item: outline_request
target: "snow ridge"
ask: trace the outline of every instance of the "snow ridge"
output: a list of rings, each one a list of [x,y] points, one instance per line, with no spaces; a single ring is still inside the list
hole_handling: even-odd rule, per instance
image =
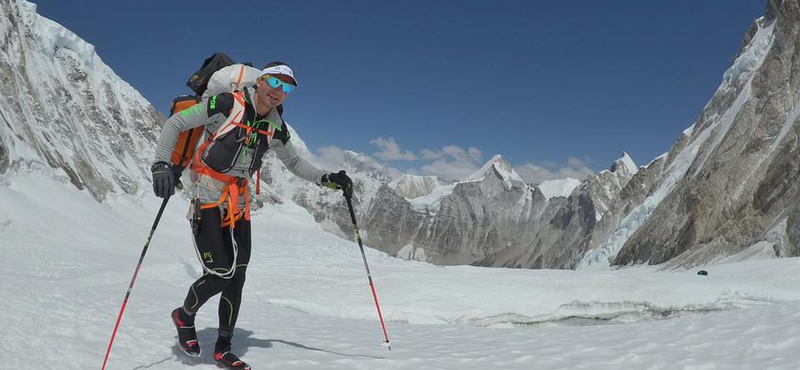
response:
[[[581,185],[581,181],[573,178],[566,178],[564,179],[546,180],[536,186],[542,193],[547,200],[554,197],[568,197],[573,191],[573,190]]]

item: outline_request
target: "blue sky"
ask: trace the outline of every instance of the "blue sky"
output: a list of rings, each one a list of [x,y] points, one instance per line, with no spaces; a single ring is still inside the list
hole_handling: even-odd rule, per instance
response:
[[[458,178],[465,176],[498,153],[504,155],[527,181],[580,175],[608,168],[625,150],[641,166],[668,150],[684,129],[693,123],[720,83],[753,19],[763,15],[765,0],[589,1],[456,1],[434,0],[388,1],[232,1],[226,4],[209,1],[37,1],[39,13],[65,26],[93,45],[103,60],[163,113],[174,96],[191,93],[184,83],[208,55],[218,50],[259,67],[276,59],[291,64],[301,85],[286,101],[286,117],[318,157],[334,161],[344,149],[363,153],[398,171]]]

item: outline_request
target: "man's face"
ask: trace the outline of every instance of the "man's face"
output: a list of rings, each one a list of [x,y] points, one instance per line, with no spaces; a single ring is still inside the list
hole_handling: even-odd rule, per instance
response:
[[[273,88],[267,80],[267,76],[257,79],[257,85],[256,97],[261,108],[266,108],[266,111],[274,108],[283,103],[283,102],[288,95],[281,86]],[[283,75],[274,75],[274,77],[285,83],[294,84],[294,82],[291,77]]]

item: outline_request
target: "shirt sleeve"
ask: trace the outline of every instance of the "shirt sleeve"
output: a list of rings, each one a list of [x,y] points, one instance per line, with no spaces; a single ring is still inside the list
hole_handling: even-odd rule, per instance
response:
[[[226,93],[202,99],[203,101],[189,108],[175,114],[168,118],[164,123],[158,140],[154,162],[165,162],[169,163],[176,143],[181,132],[217,121],[222,122],[227,118],[233,106],[233,99],[232,94]]]
[[[322,176],[330,172],[318,168],[308,161],[302,158],[297,152],[291,141],[287,125],[284,122],[280,131],[276,132],[271,142],[271,146],[279,158],[289,171],[301,178],[313,183],[320,184]]]

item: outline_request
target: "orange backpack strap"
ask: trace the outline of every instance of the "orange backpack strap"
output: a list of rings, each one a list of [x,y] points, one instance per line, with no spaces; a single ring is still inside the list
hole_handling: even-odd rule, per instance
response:
[[[243,217],[250,222],[250,206],[249,189],[248,180],[244,178],[238,178],[216,172],[205,166],[200,169],[194,171],[200,176],[207,176],[212,178],[225,184],[223,188],[222,193],[218,201],[201,205],[201,209],[206,209],[219,207],[227,202],[227,206],[228,212],[226,217],[222,219],[221,227],[229,226],[233,229],[237,221]],[[243,211],[238,207],[238,200],[241,193],[245,198],[245,206]]]
[[[241,92],[237,91],[232,94],[239,105],[234,104],[231,113],[236,112],[234,116],[225,122],[212,134],[206,140],[197,150],[192,163],[192,168],[196,171],[195,167],[205,166],[202,162],[201,157],[207,148],[216,138],[229,132],[234,126],[244,126],[240,123],[242,122],[245,110],[245,103]]]
[[[233,105],[232,114],[235,109],[236,113],[232,118],[227,121],[203,143],[197,151],[192,162],[191,168],[199,176],[206,176],[225,184],[222,190],[221,198],[218,201],[201,205],[201,209],[205,209],[219,207],[227,201],[228,215],[222,220],[221,227],[229,226],[234,229],[236,222],[244,216],[246,220],[250,221],[249,193],[248,180],[245,178],[239,178],[215,171],[203,163],[202,156],[207,148],[218,136],[223,135],[230,131],[234,126],[243,126],[241,123],[244,113],[244,100],[241,92],[236,91],[233,95],[236,101],[240,106]],[[245,207],[243,211],[239,209],[238,204],[239,194],[245,195]]]

